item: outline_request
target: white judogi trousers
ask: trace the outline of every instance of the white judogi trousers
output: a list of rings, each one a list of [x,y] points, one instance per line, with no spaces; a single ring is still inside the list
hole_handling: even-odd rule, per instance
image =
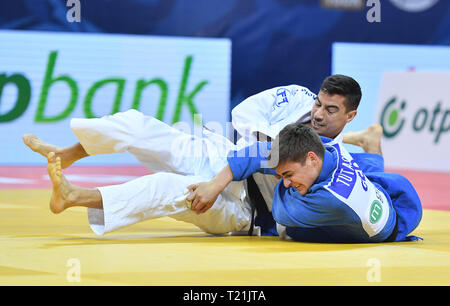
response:
[[[149,219],[168,216],[180,221],[192,223],[207,233],[218,234],[233,232],[248,231],[251,221],[251,208],[246,195],[244,181],[230,183],[220,195],[212,207],[206,213],[198,214],[187,207],[186,198],[187,185],[210,180],[227,165],[226,157],[229,150],[234,148],[233,143],[224,137],[204,130],[198,135],[184,133],[150,116],[146,116],[134,109],[125,112],[94,119],[72,119],[70,126],[88,155],[119,153],[127,151],[133,155],[147,168],[154,173],[122,184],[99,187],[103,203],[103,209],[88,208],[88,216],[90,227],[96,234],[100,235]]]

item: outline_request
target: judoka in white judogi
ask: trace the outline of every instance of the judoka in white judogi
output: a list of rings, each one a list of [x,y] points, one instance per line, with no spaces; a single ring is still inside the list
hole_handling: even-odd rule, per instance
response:
[[[186,134],[154,118],[134,110],[94,119],[72,119],[70,126],[88,155],[119,153],[128,151],[147,168],[154,173],[123,184],[97,188],[101,192],[103,203],[103,210],[88,208],[89,223],[93,231],[100,235],[148,219],[168,216],[178,220],[194,224],[206,232],[217,234],[248,231],[251,221],[251,208],[246,193],[244,181],[231,183],[221,194],[211,209],[203,214],[197,214],[189,209],[186,202],[186,186],[211,179],[227,165],[227,153],[232,149],[236,150],[255,141],[257,131],[274,138],[283,127],[292,122],[308,120],[316,96],[304,87],[293,85],[270,89],[248,98],[232,110],[234,127],[242,137],[235,146],[229,139],[204,129],[201,136]],[[275,177],[259,174],[255,178],[266,201],[270,205],[272,201],[274,187],[278,181]]]

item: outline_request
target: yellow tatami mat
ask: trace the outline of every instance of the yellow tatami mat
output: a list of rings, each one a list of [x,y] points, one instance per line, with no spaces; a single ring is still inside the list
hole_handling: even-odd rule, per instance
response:
[[[191,225],[166,218],[146,221],[104,236],[95,236],[88,227],[86,209],[70,209],[59,215],[53,215],[48,208],[49,190],[0,190],[0,285],[179,285],[192,286],[205,285],[246,286],[287,285],[291,286],[304,285],[450,285],[450,211],[425,210],[422,222],[414,234],[423,237],[423,241],[397,243],[369,244],[318,244],[281,241],[278,237],[216,236],[207,235]]]

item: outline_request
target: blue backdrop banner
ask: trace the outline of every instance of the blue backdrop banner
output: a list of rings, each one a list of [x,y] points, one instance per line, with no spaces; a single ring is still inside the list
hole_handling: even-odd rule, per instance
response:
[[[245,97],[271,87],[296,83],[317,91],[323,79],[331,73],[331,47],[333,42],[366,42],[408,44],[450,45],[450,2],[445,0],[340,0],[225,0],[146,0],[69,0],[17,0],[13,1],[0,1],[0,29],[109,33],[125,33],[129,34],[226,38],[232,39],[232,53],[231,92],[230,109]],[[0,48],[8,42],[0,41]]]

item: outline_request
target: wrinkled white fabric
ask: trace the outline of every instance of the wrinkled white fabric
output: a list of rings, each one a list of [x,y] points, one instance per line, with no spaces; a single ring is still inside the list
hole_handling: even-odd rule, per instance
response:
[[[185,199],[188,185],[211,179],[228,164],[226,158],[228,151],[235,147],[227,138],[205,131],[199,136],[184,133],[152,117],[146,116],[134,109],[125,112],[94,119],[71,119],[71,127],[86,152],[90,155],[118,153],[128,151],[154,174],[141,177],[123,184],[98,188],[102,195],[103,209],[88,209],[88,218],[92,230],[99,235],[148,219],[168,216],[181,221],[192,223],[208,233],[221,234],[236,231],[248,230],[251,220],[251,209],[246,197],[244,182],[233,182],[223,191],[214,204],[206,213],[198,214],[187,207]]]

